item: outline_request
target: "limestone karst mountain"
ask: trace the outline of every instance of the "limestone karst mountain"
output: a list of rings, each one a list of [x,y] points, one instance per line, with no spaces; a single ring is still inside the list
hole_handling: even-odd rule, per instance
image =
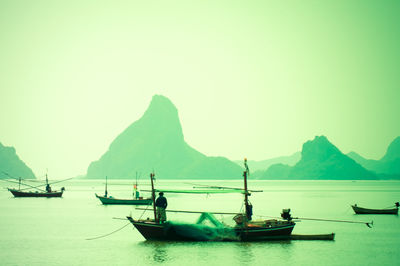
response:
[[[103,178],[107,175],[110,178],[133,178],[136,171],[147,174],[154,170],[159,178],[175,178],[180,179],[185,178],[189,179],[198,178],[222,179],[229,178],[240,178],[242,174],[242,168],[227,159],[223,157],[209,157],[199,152],[191,147],[185,142],[179,118],[177,109],[169,99],[160,95],[154,95],[148,108],[140,119],[133,123],[116,138],[111,144],[107,152],[97,161],[91,163],[87,171],[87,178]]]
[[[367,159],[358,154],[354,152],[351,152],[347,155],[367,169],[375,172],[381,175],[386,175],[386,177],[399,178],[400,176],[400,136],[399,136],[393,140],[388,147],[387,151],[383,157],[379,160]]]
[[[259,173],[258,178],[279,179],[328,179],[332,180],[355,179],[376,179],[376,175],[372,172],[368,171],[352,159],[344,154],[324,136],[317,136],[314,139],[303,144],[300,161],[293,166],[278,164],[272,165],[267,171]]]
[[[0,143],[0,178],[5,179],[11,177],[19,178],[20,177],[26,179],[34,179],[35,176],[33,172],[18,156],[14,147],[10,147],[4,146]],[[7,173],[8,175],[4,174]]]

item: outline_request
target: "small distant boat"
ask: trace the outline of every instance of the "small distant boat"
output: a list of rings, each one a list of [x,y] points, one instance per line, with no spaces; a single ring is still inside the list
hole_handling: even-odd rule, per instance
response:
[[[120,199],[109,196],[110,197],[100,196],[96,194],[95,194],[98,199],[105,205],[113,204],[128,205],[151,205],[152,203],[152,199],[144,198],[140,197],[135,199]]]
[[[15,189],[8,189],[14,196],[15,197],[62,197],[62,195],[65,189],[64,190],[64,186],[62,189],[61,187],[61,191],[57,191],[45,192],[38,191],[32,192],[33,191],[26,192],[28,191],[23,191]]]
[[[364,208],[357,206],[357,204],[351,206],[356,214],[398,214],[399,204],[400,206],[399,202],[396,202],[395,204],[395,208],[378,209],[374,209]]]
[[[134,187],[134,198],[132,199],[121,199],[115,198],[111,196],[108,196],[107,185],[108,184],[107,180],[107,176],[106,175],[106,180],[105,191],[104,196],[101,196],[96,193],[95,194],[96,197],[101,201],[103,205],[151,205],[153,201],[151,198],[147,198],[139,197],[139,191],[137,191],[137,181],[135,186]]]
[[[21,182],[21,178],[19,178],[19,187],[18,189],[8,188],[8,192],[9,190],[14,196],[15,197],[44,197],[49,198],[58,197],[62,197],[63,191],[64,193],[65,189],[63,186],[60,191],[56,191],[52,190],[50,184],[48,181],[47,173],[46,176],[46,185],[45,190],[38,187],[43,186],[45,185],[36,186],[32,186],[27,184],[22,184]],[[37,189],[36,191],[27,191],[25,190],[29,188],[20,189],[21,184],[30,188]],[[56,181],[55,183],[62,182],[60,181]]]
[[[291,234],[289,239],[292,240],[334,240],[334,238],[335,234],[333,233],[329,234],[325,234],[311,235],[307,235]]]

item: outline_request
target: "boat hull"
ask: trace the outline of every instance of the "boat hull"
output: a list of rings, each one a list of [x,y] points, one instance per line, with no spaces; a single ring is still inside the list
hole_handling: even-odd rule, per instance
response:
[[[360,207],[353,205],[351,205],[353,209],[356,214],[398,214],[398,208],[388,209],[369,209]]]
[[[53,197],[62,197],[63,191],[45,192],[37,192],[39,191],[33,192],[28,192],[12,189],[8,189],[14,196],[15,197],[48,197],[46,198]]]
[[[291,240],[334,240],[335,234],[333,233],[329,234],[325,234],[311,235],[307,235],[291,234],[290,237]]]
[[[121,199],[105,197],[95,194],[98,199],[105,205],[151,205],[152,203],[152,199]]]
[[[258,241],[285,240],[290,239],[290,235],[296,223],[272,227],[259,227],[255,228],[251,227],[243,228],[218,228],[193,224],[175,224],[168,222],[162,224],[158,224],[151,220],[149,221],[139,221],[127,216],[127,218],[142,235],[147,240],[174,241],[237,241],[241,242]]]
[[[239,237],[241,241],[258,241],[279,240],[283,240],[290,239],[290,236],[295,225],[293,222],[292,224],[269,227],[235,228],[236,233]]]

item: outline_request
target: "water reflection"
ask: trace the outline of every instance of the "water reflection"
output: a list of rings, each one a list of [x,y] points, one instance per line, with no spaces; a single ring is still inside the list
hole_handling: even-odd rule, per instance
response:
[[[156,241],[152,241],[148,240],[140,243],[140,245],[142,245],[149,249],[151,252],[150,258],[155,262],[160,263],[168,262],[171,259],[169,258],[167,248],[169,244],[166,242]]]
[[[195,265],[202,265],[207,264],[216,265],[220,263],[234,264],[238,262],[241,265],[254,265],[267,262],[265,261],[280,259],[285,257],[289,259],[292,257],[293,241],[289,241],[248,242],[182,242],[144,241],[137,244],[146,250],[141,254],[147,254],[143,257],[146,265],[155,265],[160,264],[169,265],[177,263],[184,265],[190,264]]]
[[[272,251],[276,257],[276,251],[280,252],[284,251],[284,256],[290,257],[291,255],[292,244],[293,242],[289,240],[281,240],[283,241],[251,242],[243,242],[235,243],[235,256],[237,261],[240,261],[240,265],[252,265],[266,263],[262,260],[267,256],[269,256]]]
[[[237,245],[235,247],[236,252],[235,253],[237,258],[236,259],[241,262],[240,263],[244,265],[249,264],[253,264],[254,262],[254,253],[252,249],[252,243],[248,243],[244,242],[242,243],[237,243]]]

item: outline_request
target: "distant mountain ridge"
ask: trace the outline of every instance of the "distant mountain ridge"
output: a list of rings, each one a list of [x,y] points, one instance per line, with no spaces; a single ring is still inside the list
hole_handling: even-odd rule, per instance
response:
[[[145,174],[155,170],[157,176],[161,178],[188,179],[224,179],[241,178],[243,170],[242,161],[234,163],[223,157],[208,157],[189,146],[185,141],[177,110],[169,99],[160,95],[155,95],[152,99],[150,105],[141,118],[134,122],[118,136],[114,140],[109,147],[108,151],[103,154],[100,159],[91,163],[88,168],[86,178],[103,178],[107,176],[111,178],[134,178],[136,171]],[[324,136],[317,136],[313,139],[304,143],[301,153],[296,153],[290,156],[284,156],[261,161],[248,161],[253,178],[264,179],[344,180],[363,179],[396,178],[396,174],[400,166],[400,137],[396,138],[389,147],[384,157],[378,161],[365,159],[353,152],[346,156]],[[268,170],[257,170],[263,168]]]
[[[6,179],[11,177],[18,178],[20,177],[26,179],[32,179],[36,178],[33,172],[18,156],[14,147],[10,147],[4,146],[0,143],[0,179]]]
[[[294,165],[300,160],[301,156],[301,152],[297,152],[289,156],[282,156],[269,159],[265,160],[258,161],[252,160],[248,160],[248,165],[252,172],[254,172],[262,170],[267,170],[271,165],[280,163],[282,164],[286,164],[290,166]],[[243,165],[243,160],[235,160],[234,162],[241,166]]]
[[[316,136],[314,139],[303,144],[300,161],[293,166],[282,164],[275,164],[271,166],[266,171],[258,173],[256,177],[264,179],[325,179],[333,180],[356,179],[375,179],[378,177],[372,172],[367,170],[353,160],[349,157],[345,155],[324,136]]]
[[[133,178],[136,171],[147,174],[154,170],[159,178],[186,178],[190,179],[199,178],[214,178],[219,179],[236,178],[240,178],[243,170],[236,164],[223,157],[209,157],[199,152],[191,147],[185,142],[179,118],[177,109],[169,99],[160,95],[154,95],[148,108],[140,119],[133,123],[116,138],[111,144],[107,152],[97,161],[91,163],[88,168],[86,178],[103,178],[107,175],[110,178]]]
[[[388,175],[385,177],[400,178],[400,136],[398,136],[390,143],[384,156],[379,160],[367,159],[358,154],[354,152],[347,153],[349,154],[347,155],[353,159],[368,170],[373,171],[381,175]]]

